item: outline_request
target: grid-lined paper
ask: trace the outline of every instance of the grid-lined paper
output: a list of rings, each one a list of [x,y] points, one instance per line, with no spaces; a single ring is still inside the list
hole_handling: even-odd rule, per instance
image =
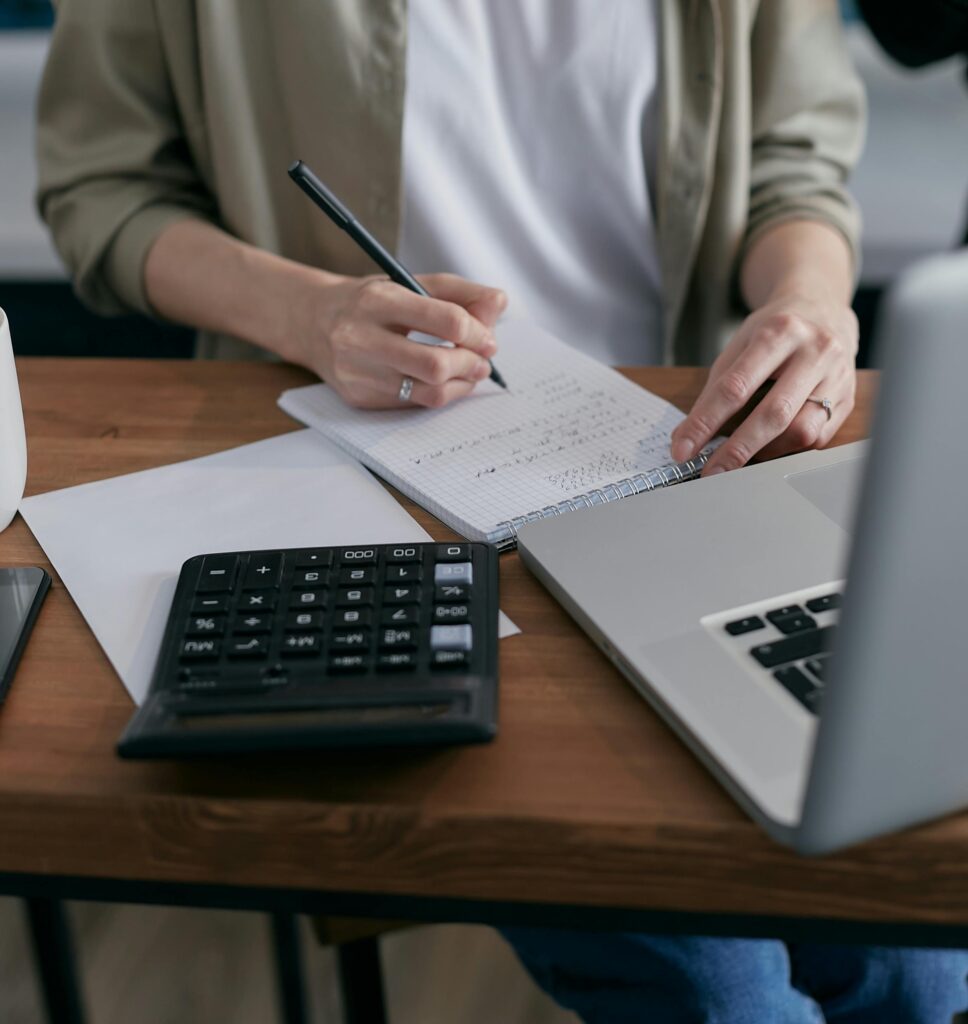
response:
[[[285,391],[278,401],[291,416],[321,432],[467,538],[495,541],[501,524],[670,464],[669,434],[684,417],[675,407],[531,324],[510,321],[499,328],[496,362],[509,386],[507,392],[486,380],[469,396],[444,409],[358,410],[345,405],[333,389],[321,384]]]

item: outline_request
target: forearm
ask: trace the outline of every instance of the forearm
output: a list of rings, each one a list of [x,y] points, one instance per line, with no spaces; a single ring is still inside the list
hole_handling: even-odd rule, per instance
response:
[[[300,351],[300,329],[294,322],[294,311],[304,306],[306,291],[323,288],[342,280],[338,276],[288,260],[246,244],[211,225],[196,219],[177,222],[163,231],[150,249],[144,267],[144,289],[153,309],[163,317],[201,329],[237,337],[268,349],[288,361],[304,362],[304,353]]]
[[[756,310],[782,296],[797,297],[817,302],[846,306],[850,304],[853,287],[852,255],[846,239],[834,228],[820,221],[792,220],[781,223],[759,236],[747,252],[739,274],[743,297],[751,310]]]

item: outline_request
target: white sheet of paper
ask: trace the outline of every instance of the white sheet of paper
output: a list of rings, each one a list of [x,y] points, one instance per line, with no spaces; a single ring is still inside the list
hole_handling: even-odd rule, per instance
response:
[[[191,555],[213,551],[427,540],[429,535],[360,466],[308,429],[194,460],[31,497],[22,502],[21,512],[136,702],[141,703],[147,690],[180,567]]]
[[[147,691],[182,562],[195,554],[221,551],[422,541],[431,539],[424,530],[361,466],[313,430],[302,430],[198,459],[25,498],[20,510],[136,703],[141,703]],[[502,615],[501,636],[518,630]]]

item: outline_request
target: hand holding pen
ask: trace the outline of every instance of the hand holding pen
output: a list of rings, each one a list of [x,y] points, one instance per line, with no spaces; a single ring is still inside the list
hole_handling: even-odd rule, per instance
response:
[[[291,178],[392,278],[344,278],[326,288],[331,300],[326,303],[324,332],[328,338],[330,372],[325,376],[349,403],[366,408],[386,408],[409,402],[437,408],[470,392],[480,380],[489,377],[504,388],[504,382],[489,361],[496,349],[491,329],[506,305],[504,293],[449,274],[424,275],[419,282],[400,265],[303,163],[297,161],[289,170]],[[418,331],[452,343],[454,347],[425,345],[406,338],[409,331]],[[341,292],[341,302],[332,302],[333,288]]]

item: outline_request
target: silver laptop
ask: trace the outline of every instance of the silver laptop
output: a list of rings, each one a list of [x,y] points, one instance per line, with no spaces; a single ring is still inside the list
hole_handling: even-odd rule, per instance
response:
[[[968,764],[964,739],[968,714],[968,251],[934,260],[906,276],[890,297],[877,349],[885,365],[871,441],[793,456],[523,526],[518,539],[523,560],[636,688],[656,708],[736,799],[771,835],[805,853],[825,852],[968,805]]]

